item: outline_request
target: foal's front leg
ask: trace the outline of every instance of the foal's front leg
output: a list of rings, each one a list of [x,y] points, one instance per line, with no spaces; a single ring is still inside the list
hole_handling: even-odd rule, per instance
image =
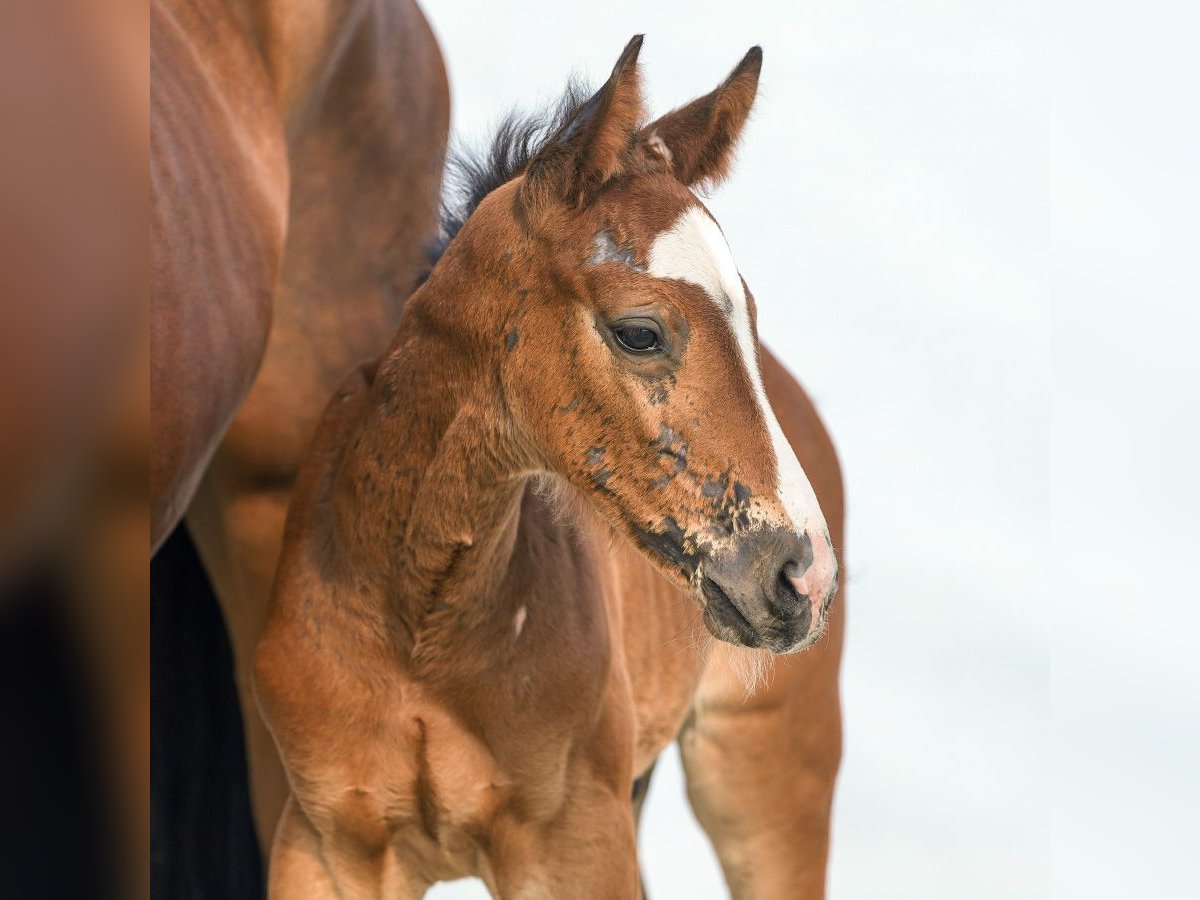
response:
[[[642,896],[636,857],[632,804],[625,792],[615,792],[587,777],[574,784],[571,795],[559,815],[548,821],[500,824],[492,840],[491,865],[495,895],[506,900],[635,900]],[[391,845],[374,854],[319,831],[310,821],[294,798],[289,798],[277,830],[270,860],[269,900],[414,900],[423,896],[430,884],[406,867]]]
[[[842,604],[840,596],[831,610],[828,634],[813,648],[798,655],[778,658],[768,684],[747,698],[735,658],[743,650],[716,644],[698,694],[695,709],[679,739],[691,805],[715,848],[733,897],[757,900],[819,900],[824,897],[831,808],[841,749],[841,722],[838,677],[842,635]]]
[[[586,777],[575,782],[566,805],[555,819],[500,828],[493,863],[497,897],[507,900],[634,900],[643,896],[637,861],[633,809],[629,794]]]
[[[373,853],[333,835],[324,835],[312,824],[294,797],[288,798],[276,832],[271,853],[268,900],[406,900],[414,900],[423,896],[429,885],[413,872],[407,870],[391,845]]]

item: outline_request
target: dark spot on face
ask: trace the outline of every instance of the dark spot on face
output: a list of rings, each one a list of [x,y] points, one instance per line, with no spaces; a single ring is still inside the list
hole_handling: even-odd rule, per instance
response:
[[[701,486],[701,493],[705,498],[714,499],[723,497],[728,487],[728,475],[724,474],[716,479],[710,477],[706,477]]]
[[[517,327],[513,327],[507,334],[505,341],[506,350],[511,352],[516,347],[519,340],[519,330]]]
[[[660,530],[655,530],[631,523],[629,528],[638,544],[673,568],[679,569],[689,580],[694,576],[703,556],[702,551],[672,517],[667,517],[663,522]]]
[[[648,394],[648,400],[651,405],[659,405],[665,403],[667,399],[667,391],[665,382],[659,381],[652,386]]]
[[[682,443],[683,439],[681,435],[665,423],[660,423],[660,427],[658,440],[661,445],[667,447],[677,442]]]
[[[600,465],[606,450],[606,447],[592,446],[587,453],[587,459],[588,465],[594,467]]]
[[[715,526],[728,535],[750,527],[749,507],[752,495],[749,489],[739,482],[734,482],[732,494],[726,490],[728,483],[728,472],[715,479],[706,479],[701,488],[701,494],[712,501],[712,521]]]
[[[572,412],[577,408],[580,402],[580,398],[576,395],[570,402],[561,408],[561,412]]]
[[[649,480],[649,485],[651,489],[660,490],[665,490],[674,478],[676,474],[673,473]]]
[[[611,495],[611,491],[608,487],[608,483],[613,473],[607,469],[601,469],[591,474],[591,479],[599,492]]]
[[[660,425],[659,437],[652,444],[652,448],[656,450],[659,456],[672,458],[675,472],[680,473],[687,469],[687,461],[688,445],[681,435],[664,423]]]

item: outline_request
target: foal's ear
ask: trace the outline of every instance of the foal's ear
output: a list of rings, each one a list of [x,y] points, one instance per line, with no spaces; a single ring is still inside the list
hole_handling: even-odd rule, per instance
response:
[[[653,161],[666,165],[680,181],[689,186],[715,186],[725,178],[732,162],[736,144],[755,100],[762,60],[761,47],[752,47],[722,84],[713,91],[664,116],[642,129],[639,135],[639,150]]]
[[[529,214],[536,218],[537,212],[548,201],[580,202],[591,191],[622,171],[624,158],[633,145],[639,125],[644,121],[644,107],[641,88],[641,75],[637,60],[643,41],[643,35],[636,35],[626,45],[605,84],[591,96],[530,161],[521,190],[521,200]]]

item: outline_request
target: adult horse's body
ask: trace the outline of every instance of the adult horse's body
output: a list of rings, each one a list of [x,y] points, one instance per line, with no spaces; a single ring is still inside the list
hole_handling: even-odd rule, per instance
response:
[[[380,362],[350,376],[325,412],[301,475],[256,668],[261,700],[288,771],[292,793],[275,838],[270,886],[275,897],[418,896],[434,881],[474,874],[502,897],[631,897],[639,894],[631,794],[663,748],[679,734],[693,803],[738,897],[823,896],[829,813],[839,756],[837,567],[832,547],[841,541],[841,486],[833,449],[809,401],[774,359],[758,349],[751,299],[714,221],[689,188],[721,180],[755,95],[761,54],[753,50],[718,90],[642,128],[636,38],[596,96],[569,104],[529,157],[529,133],[507,129],[484,179],[471,187],[478,204],[423,287],[408,301],[395,340]],[[789,653],[811,646],[825,629],[827,640],[802,655],[783,656],[765,686],[738,678],[770,652]]]
[[[152,379],[151,546],[156,549],[184,514],[216,591],[230,631],[239,678],[256,809],[266,843],[285,793],[281,770],[250,693],[248,674],[265,609],[296,469],[321,409],[341,379],[360,359],[379,354],[398,319],[401,302],[428,265],[424,249],[435,234],[440,182],[448,127],[448,88],[437,43],[413,0],[156,0],[152,7]]]

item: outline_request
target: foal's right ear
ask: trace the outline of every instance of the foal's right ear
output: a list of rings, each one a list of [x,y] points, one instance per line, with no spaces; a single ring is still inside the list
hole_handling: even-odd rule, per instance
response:
[[[701,185],[714,186],[724,179],[732,163],[736,145],[754,102],[762,63],[762,48],[754,46],[743,58],[721,85],[711,92],[664,116],[642,129],[638,142],[639,150],[652,162],[669,170],[682,182],[690,187]]]
[[[576,204],[582,202],[590,192],[622,171],[626,155],[632,146],[639,126],[644,120],[644,107],[641,89],[641,75],[637,60],[643,41],[643,35],[636,35],[627,44],[616,63],[608,80],[559,130],[529,162],[520,192],[520,200],[528,220],[536,221],[547,204],[555,201]]]

